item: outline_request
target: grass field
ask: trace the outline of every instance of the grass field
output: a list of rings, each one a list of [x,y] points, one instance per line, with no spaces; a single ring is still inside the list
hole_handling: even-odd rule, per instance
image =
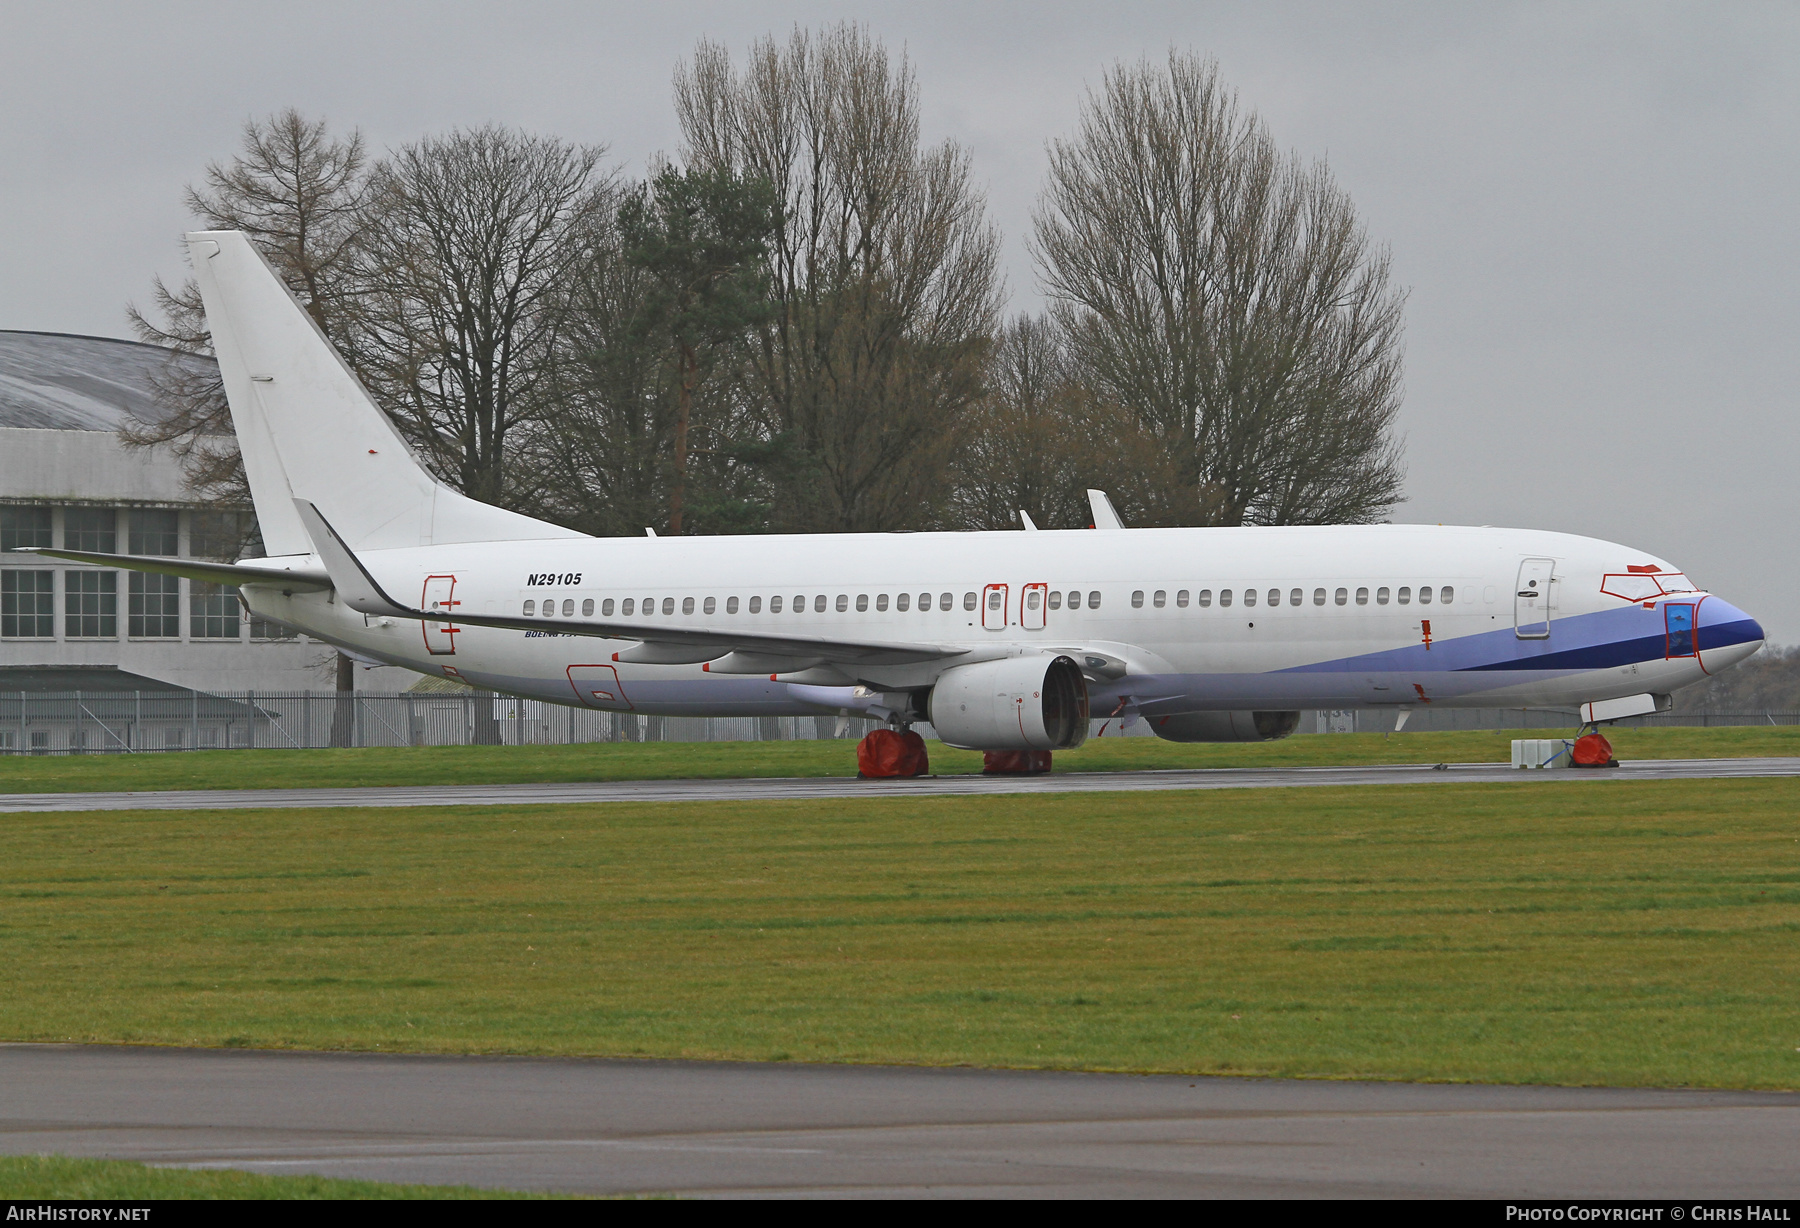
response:
[[[772,803],[8,815],[0,889],[0,1039],[197,1045],[883,1062],[1567,1083],[1800,1088],[1800,780],[1756,780],[1237,791]]]
[[[843,741],[605,744],[562,746],[383,748],[332,750],[203,751],[172,754],[60,756],[0,756],[0,793],[17,792],[555,782],[636,779],[815,776],[850,776],[857,772],[854,743]],[[1512,736],[1553,736],[1553,731],[1464,732],[1299,736],[1272,743],[1181,745],[1143,737],[1092,739],[1078,751],[1057,753],[1058,771],[1509,761]],[[1800,755],[1800,727],[1630,729],[1608,732],[1620,758],[1683,758]],[[933,772],[946,774],[979,772],[981,755],[929,744]]]
[[[274,1176],[223,1170],[196,1171],[149,1166],[127,1161],[84,1159],[59,1156],[0,1156],[0,1200],[112,1200],[277,1199],[334,1200],[434,1199],[533,1199],[555,1197],[455,1186],[406,1185],[308,1176]]]

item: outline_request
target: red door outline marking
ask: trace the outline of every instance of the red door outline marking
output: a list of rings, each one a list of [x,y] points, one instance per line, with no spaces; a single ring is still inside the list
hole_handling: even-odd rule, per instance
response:
[[[603,710],[618,711],[632,711],[632,705],[623,690],[615,667],[609,664],[574,664],[567,667],[567,676],[577,698],[586,706]]]
[[[455,575],[435,575],[427,577],[423,584],[420,608],[427,612],[437,609],[452,611],[462,603],[453,598],[456,580]],[[426,649],[430,655],[455,655],[455,637],[462,630],[449,622],[422,621],[421,625]]]
[[[1009,585],[1003,584],[990,584],[983,587],[981,602],[981,621],[984,628],[990,630],[1003,630],[1008,624],[1009,611],[1008,606]],[[1000,600],[995,604],[992,596],[997,593]]]
[[[1035,583],[1022,586],[1019,619],[1020,624],[1024,630],[1044,630],[1046,625],[1048,604],[1048,583]],[[1037,599],[1036,608],[1032,608],[1032,597],[1034,593]]]

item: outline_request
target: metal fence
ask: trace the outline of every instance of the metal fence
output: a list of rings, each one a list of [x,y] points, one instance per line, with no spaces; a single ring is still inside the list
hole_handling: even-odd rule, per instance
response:
[[[56,692],[0,692],[0,754],[146,753],[204,749],[475,745],[548,745],[618,742],[708,742],[779,741],[861,737],[878,723],[847,717],[662,717],[584,710],[483,692],[452,693],[226,692]],[[1408,719],[1407,732],[1446,730],[1574,729],[1576,713],[1538,710],[1417,708]],[[1624,726],[1800,726],[1800,711],[1697,714],[1665,713],[1617,722]],[[1393,709],[1303,713],[1299,733],[1391,732],[1397,715]],[[1101,737],[1154,736],[1147,721],[1095,720],[1092,733]],[[928,724],[918,730],[931,738]]]
[[[0,692],[0,754],[138,753],[214,749],[470,745],[543,745],[616,742],[776,741],[840,737],[859,738],[877,722],[842,717],[659,717],[585,710],[484,692],[453,693],[225,692],[106,692]]]

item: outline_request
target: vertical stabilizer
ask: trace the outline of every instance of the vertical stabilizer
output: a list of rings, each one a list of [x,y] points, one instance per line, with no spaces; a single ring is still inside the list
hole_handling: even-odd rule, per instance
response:
[[[294,507],[295,498],[318,505],[351,548],[378,549],[461,542],[580,537],[577,532],[474,501],[440,484],[427,473],[284,283],[240,231],[189,233],[187,239],[266,548],[271,556],[310,553],[313,545]]]

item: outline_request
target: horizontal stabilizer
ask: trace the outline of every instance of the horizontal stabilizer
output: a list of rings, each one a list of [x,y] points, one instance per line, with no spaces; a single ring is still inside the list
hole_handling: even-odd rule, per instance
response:
[[[329,576],[322,571],[230,564],[164,556],[146,556],[37,548],[22,548],[19,552],[134,571],[177,576],[208,583],[237,587],[254,584],[280,588],[285,592],[328,591],[333,587]]]

